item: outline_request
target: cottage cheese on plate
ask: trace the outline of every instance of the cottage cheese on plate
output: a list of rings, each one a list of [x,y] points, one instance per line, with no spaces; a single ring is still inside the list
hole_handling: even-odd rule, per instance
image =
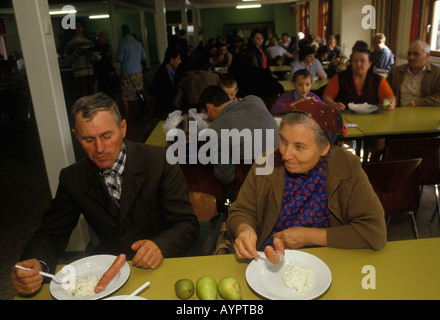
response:
[[[302,266],[296,263],[286,263],[285,268],[283,274],[283,282],[286,286],[294,291],[300,293],[298,294],[304,295],[310,286],[312,282],[312,270],[308,268]]]
[[[69,284],[68,292],[74,297],[86,297],[95,294],[94,289],[100,280],[94,275],[87,275],[89,276],[79,277],[75,277],[75,281],[70,286]]]

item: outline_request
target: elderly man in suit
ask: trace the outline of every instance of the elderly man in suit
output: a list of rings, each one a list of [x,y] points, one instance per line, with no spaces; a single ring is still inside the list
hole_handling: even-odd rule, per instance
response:
[[[125,140],[126,122],[122,120],[115,102],[105,94],[99,93],[81,98],[72,106],[72,114],[75,121],[75,128],[73,132],[87,155],[84,159],[62,170],[56,195],[38,230],[30,240],[24,250],[19,264],[33,270],[27,271],[14,268],[10,277],[17,291],[22,294],[32,294],[41,287],[42,277],[37,272],[45,268],[53,274],[59,256],[63,253],[68,243],[70,235],[82,213],[100,241],[94,252],[118,255],[123,252],[135,267],[156,269],[165,257],[184,256],[197,238],[198,230],[197,218],[193,213],[184,177],[179,166],[168,165],[164,149]]]
[[[429,62],[430,52],[430,45],[418,39],[410,45],[408,52],[408,63],[393,68],[390,73],[387,79],[398,100],[398,106],[440,106],[440,68]]]

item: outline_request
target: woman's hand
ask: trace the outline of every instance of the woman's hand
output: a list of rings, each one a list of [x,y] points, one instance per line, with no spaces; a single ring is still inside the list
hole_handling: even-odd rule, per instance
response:
[[[268,246],[264,249],[264,252],[267,259],[271,262],[275,264],[277,264],[281,262],[284,255],[284,245],[283,241],[279,238],[275,238],[274,237],[273,242],[274,247]]]
[[[285,247],[289,249],[297,249],[302,248],[308,246],[327,246],[327,234],[326,229],[319,228],[299,227],[292,227],[279,232],[274,234],[274,242],[276,237],[277,238],[281,239]]]
[[[238,235],[234,242],[234,247],[235,255],[237,259],[252,259],[258,257],[258,253],[256,249],[257,235],[254,229],[248,225],[243,224],[238,227]]]

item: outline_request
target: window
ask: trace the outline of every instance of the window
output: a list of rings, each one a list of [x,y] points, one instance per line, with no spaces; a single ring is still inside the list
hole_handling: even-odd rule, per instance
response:
[[[417,39],[420,39],[430,44],[431,48],[431,55],[440,57],[440,0],[414,0],[414,5],[413,18],[411,28],[411,42]]]
[[[431,24],[430,29],[431,36],[429,40],[431,40],[429,42],[431,46],[431,50],[434,51],[440,52],[440,1],[435,1],[434,6],[432,22],[432,26]]]
[[[332,0],[319,0],[318,26],[318,34],[321,38],[325,39],[332,34]]]
[[[309,35],[310,33],[310,11],[309,2],[304,3],[306,4],[300,4],[299,7],[299,31],[305,34],[305,35]]]

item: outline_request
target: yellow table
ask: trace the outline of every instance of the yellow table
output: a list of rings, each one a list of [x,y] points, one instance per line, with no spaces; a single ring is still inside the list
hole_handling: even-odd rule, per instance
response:
[[[290,72],[292,67],[289,65],[283,65],[281,66],[270,66],[271,71],[274,72]]]
[[[159,121],[155,128],[154,129],[151,133],[146,142],[146,144],[150,144],[150,145],[166,147],[168,146],[165,133],[163,129],[163,125],[166,121]]]
[[[342,113],[345,123],[350,123],[357,124],[359,129],[367,136],[387,136],[407,134],[434,133],[440,133],[440,106],[438,107],[400,107],[387,111],[381,111],[371,114],[356,114],[347,110]]]
[[[415,137],[436,135],[440,134],[440,107],[431,106],[429,107],[401,107],[387,111],[381,111],[371,114],[355,114],[348,110],[344,111],[342,115],[345,123],[356,124],[359,131],[362,132],[365,138],[370,137],[400,138],[404,137],[409,138]],[[368,146],[366,140],[364,139],[363,144],[364,152],[363,163],[366,164],[368,157]]]
[[[327,248],[328,247],[303,249],[303,251],[313,254],[325,262],[331,270],[332,276],[332,282],[329,289],[319,298],[325,300],[364,299],[440,299],[440,242],[440,238],[388,242],[385,248],[377,252],[367,249],[358,249],[354,250]],[[243,294],[243,299],[250,300],[261,299],[247,284],[245,277],[245,272],[248,264],[244,262],[238,262],[233,255],[193,257],[165,259],[162,265],[156,270],[133,268],[130,262],[131,274],[125,285],[114,295],[128,295],[146,281],[151,281],[150,287],[146,289],[139,295],[150,300],[168,300],[177,299],[174,290],[174,283],[181,278],[188,278],[195,283],[200,276],[209,275],[218,281],[225,276],[233,276],[239,281]],[[26,299],[41,300],[52,299],[49,290],[49,285],[45,284],[39,294],[31,298],[16,297],[16,299]],[[190,300],[198,300],[195,294]],[[375,284],[375,289],[367,287]],[[367,270],[362,270],[366,266]]]
[[[313,82],[311,90],[317,90],[324,86],[328,84],[330,80],[328,79],[324,79],[326,80],[318,80]],[[279,81],[282,85],[285,91],[285,92],[293,90],[293,86],[291,81],[289,80],[281,80],[283,81]]]

